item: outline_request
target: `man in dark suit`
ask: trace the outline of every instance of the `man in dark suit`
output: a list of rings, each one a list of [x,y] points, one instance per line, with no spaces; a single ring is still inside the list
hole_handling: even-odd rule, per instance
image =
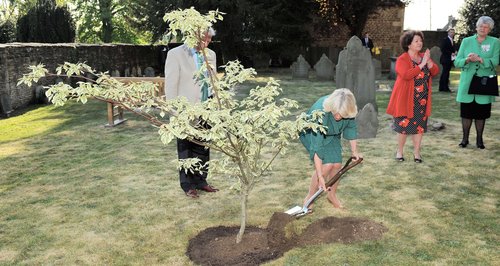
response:
[[[370,39],[369,34],[368,32],[365,32],[365,36],[361,39],[362,43],[362,44],[365,48],[369,49],[370,53],[372,53],[372,49],[374,46],[373,41]]]
[[[453,28],[449,28],[447,36],[442,41],[440,48],[441,48],[441,53],[440,62],[442,66],[442,71],[439,84],[439,91],[444,92],[452,92],[449,87],[449,81],[450,71],[454,61],[456,54],[456,50],[454,46],[453,38],[455,34],[455,30]]]

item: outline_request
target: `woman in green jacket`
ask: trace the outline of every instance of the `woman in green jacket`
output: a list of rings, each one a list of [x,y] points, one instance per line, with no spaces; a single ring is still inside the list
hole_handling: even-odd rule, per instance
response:
[[[494,20],[487,16],[481,16],[476,23],[476,28],[477,34],[463,39],[463,40],[454,63],[456,67],[461,67],[461,72],[459,86],[457,93],[456,101],[460,103],[460,113],[462,120],[463,138],[459,145],[460,147],[465,148],[469,143],[469,134],[473,119],[475,120],[476,134],[476,144],[478,148],[484,149],[483,138],[483,133],[486,119],[491,116],[491,103],[496,100],[494,96],[471,94],[467,93],[473,76],[477,73],[478,76],[485,76],[496,75],[496,67],[499,63],[500,47],[500,43],[498,39],[487,35],[494,28]]]
[[[354,119],[357,113],[356,101],[352,92],[348,89],[336,89],[332,94],[320,98],[308,111],[308,115],[312,115],[316,111],[321,111],[323,114],[319,122],[325,127],[326,132],[322,133],[309,130],[300,134],[300,140],[307,150],[314,165],[315,170],[312,176],[308,194],[305,199],[305,203],[320,187],[327,192],[327,198],[335,208],[343,208],[336,196],[336,191],[340,181],[338,181],[330,188],[326,188],[325,181],[331,178],[341,169],[342,153],[341,136],[345,139],[349,140],[352,156],[357,160],[361,157],[357,150],[357,127]]]

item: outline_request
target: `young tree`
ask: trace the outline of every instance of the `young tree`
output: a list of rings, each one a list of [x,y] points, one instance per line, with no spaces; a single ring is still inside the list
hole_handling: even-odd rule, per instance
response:
[[[316,121],[322,113],[315,113],[312,118],[307,118],[304,113],[293,120],[289,118],[292,110],[298,107],[297,102],[285,98],[279,99],[281,89],[278,82],[272,79],[264,86],[252,89],[246,98],[239,100],[235,97],[235,92],[239,84],[256,75],[254,69],[245,69],[236,60],[224,66],[225,74],[219,79],[215,70],[208,63],[200,69],[200,73],[209,73],[202,81],[211,84],[215,98],[194,105],[189,103],[185,98],[167,99],[155,96],[158,89],[152,83],[145,83],[124,85],[105,73],[97,73],[90,67],[81,63],[76,64],[66,63],[56,69],[55,73],[51,73],[41,65],[29,67],[33,70],[19,81],[29,86],[43,76],[62,75],[83,79],[74,87],[61,83],[49,86],[46,95],[54,105],[64,105],[69,98],[85,103],[89,97],[113,103],[141,116],[157,127],[162,142],[166,144],[177,138],[187,139],[221,153],[221,159],[212,159],[208,164],[211,173],[236,178],[241,198],[241,205],[240,229],[235,241],[240,242],[246,228],[248,196],[270,167],[275,158],[284,152],[290,141],[297,138],[302,129],[324,130]],[[182,34],[183,41],[190,47],[194,47],[201,39],[201,33],[218,20],[223,20],[219,11],[209,11],[207,15],[202,15],[192,8],[170,12],[165,15],[172,35]],[[178,161],[178,166],[186,171],[199,171],[205,167],[195,158]],[[210,126],[199,125],[201,120]],[[88,78],[89,74],[96,78]]]

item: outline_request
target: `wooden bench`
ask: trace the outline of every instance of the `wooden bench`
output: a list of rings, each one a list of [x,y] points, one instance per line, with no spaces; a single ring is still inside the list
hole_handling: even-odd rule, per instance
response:
[[[123,110],[120,106],[107,102],[107,117],[108,123],[104,126],[109,127],[113,127],[122,123],[126,121],[123,116]],[[113,77],[117,80],[126,84],[136,82],[152,82],[158,85],[159,90],[157,96],[164,96],[164,77]]]

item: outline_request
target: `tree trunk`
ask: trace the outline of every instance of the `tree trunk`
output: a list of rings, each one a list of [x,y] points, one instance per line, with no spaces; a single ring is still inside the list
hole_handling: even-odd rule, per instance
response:
[[[100,20],[101,18],[102,26],[102,34],[101,38],[104,43],[111,43],[113,39],[113,27],[112,16],[113,10],[111,10],[112,8],[112,1],[110,0],[99,0]]]
[[[247,210],[248,192],[246,188],[242,188],[243,190],[241,196],[241,216],[240,229],[237,235],[236,242],[236,243],[240,243],[242,240],[243,235],[245,231],[246,225]]]

